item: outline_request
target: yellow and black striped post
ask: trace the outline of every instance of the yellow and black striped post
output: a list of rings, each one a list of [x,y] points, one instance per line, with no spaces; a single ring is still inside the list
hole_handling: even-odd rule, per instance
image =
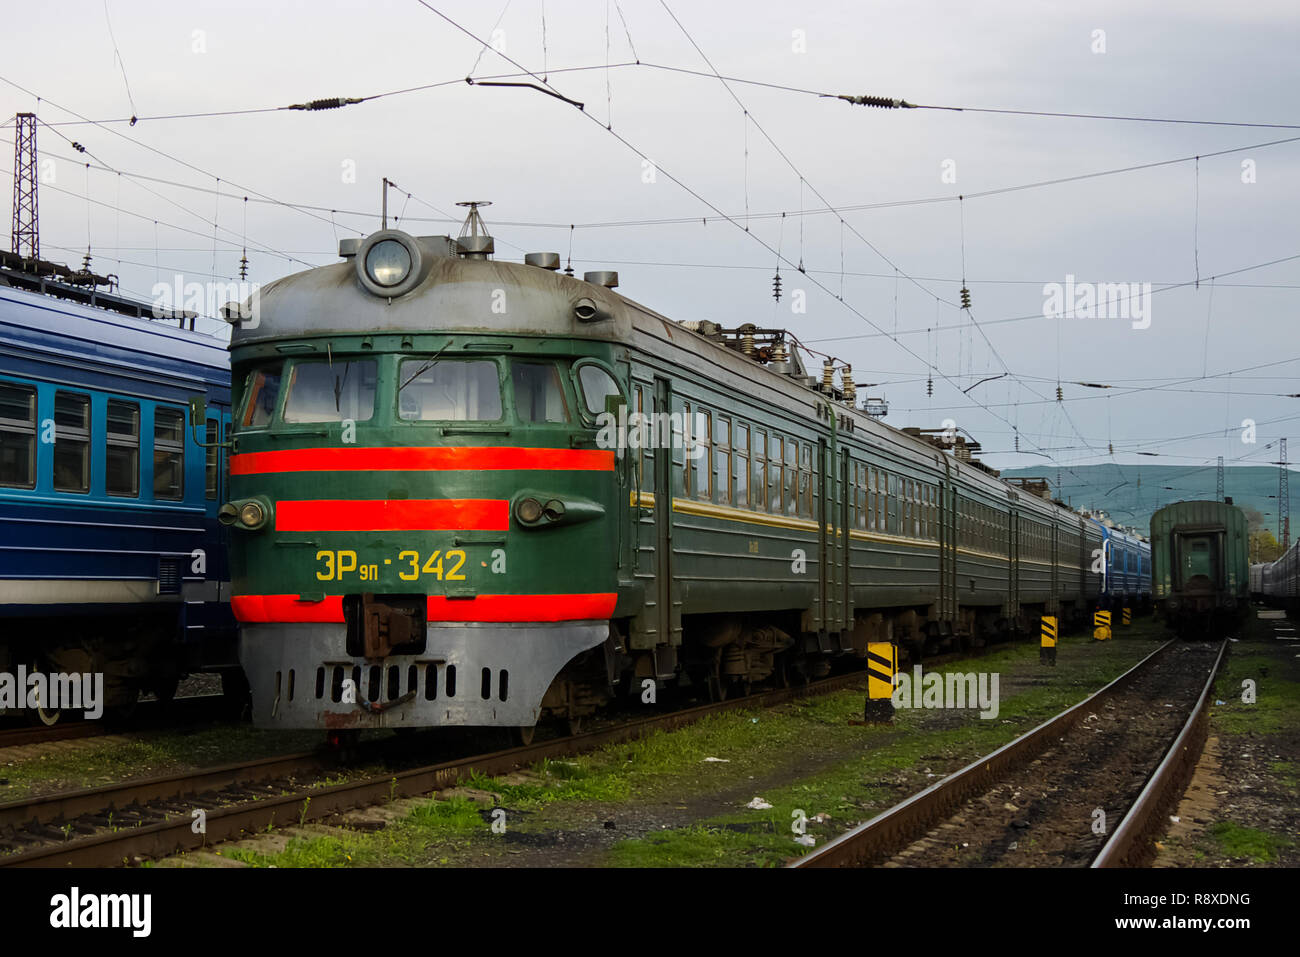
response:
[[[1132,613],[1130,608],[1126,607],[1122,609],[1122,624],[1125,626],[1131,626],[1131,617]]]
[[[1106,640],[1112,638],[1111,621],[1111,612],[1107,610],[1097,610],[1094,615],[1094,638],[1097,640]]]
[[[1042,616],[1041,624],[1040,664],[1055,666],[1056,662],[1056,655],[1058,628],[1058,619],[1054,616]]]
[[[865,706],[864,717],[866,721],[891,721],[894,713],[892,698],[898,662],[897,646],[890,642],[869,642],[867,647],[868,695]]]

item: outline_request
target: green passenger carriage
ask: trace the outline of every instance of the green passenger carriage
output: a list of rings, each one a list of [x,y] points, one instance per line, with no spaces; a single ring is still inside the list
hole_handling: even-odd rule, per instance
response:
[[[1233,630],[1249,610],[1249,575],[1247,524],[1243,511],[1228,501],[1185,501],[1166,506],[1153,514],[1150,525],[1152,550],[1153,588],[1158,610],[1174,628],[1186,634],[1218,635]]]

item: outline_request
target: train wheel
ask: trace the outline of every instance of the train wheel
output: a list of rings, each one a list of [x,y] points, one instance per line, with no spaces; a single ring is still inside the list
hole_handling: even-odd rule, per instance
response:
[[[511,729],[511,738],[515,746],[527,746],[532,744],[536,734],[536,725],[531,726],[518,726]]]

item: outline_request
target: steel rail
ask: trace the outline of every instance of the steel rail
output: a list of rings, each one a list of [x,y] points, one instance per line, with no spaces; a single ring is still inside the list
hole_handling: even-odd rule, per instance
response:
[[[176,818],[0,856],[0,867],[114,866],[201,848],[278,826],[319,820],[346,811],[399,798],[415,797],[454,785],[474,772],[493,776],[549,758],[565,757],[684,726],[714,714],[745,708],[765,708],[838,690],[865,682],[866,672],[854,672],[800,686],[774,690],[685,709],[562,738],[324,787],[303,787],[291,793],[205,810],[206,833],[194,833],[192,816],[178,812]],[[63,795],[2,806],[0,811],[12,816],[39,806],[103,810],[104,798],[138,804],[142,798],[132,790],[141,787],[164,799],[183,799],[199,808],[196,796],[226,775],[236,784],[250,779],[237,776],[251,765],[230,765],[219,768]],[[276,762],[297,763],[315,755],[293,755],[253,762],[269,768]],[[209,775],[207,784],[196,787],[194,781]],[[284,777],[283,773],[261,773],[260,777]]]
[[[158,702],[141,702],[140,712],[132,716],[133,721],[139,722],[139,726],[106,725],[96,720],[61,721],[53,725],[0,728],[0,749],[68,740],[75,740],[115,734],[129,734],[188,726],[193,721],[212,717],[226,702],[221,694],[206,694],[174,699],[171,703],[173,711],[170,715],[160,712]],[[190,711],[196,711],[198,715],[185,715]]]
[[[1087,708],[1126,685],[1155,659],[1177,642],[1171,639],[1102,688],[1021,736],[851,830],[788,865],[793,868],[861,866],[925,830],[933,822],[971,796],[984,790],[1007,771],[1030,758],[1079,719]]]
[[[1214,684],[1228,647],[1228,642],[1224,640],[1202,691],[1185,724],[1127,813],[1092,861],[1092,868],[1135,867],[1148,862],[1152,851],[1151,843],[1165,828],[1163,811],[1179,798],[1189,782],[1208,736],[1208,705]]]

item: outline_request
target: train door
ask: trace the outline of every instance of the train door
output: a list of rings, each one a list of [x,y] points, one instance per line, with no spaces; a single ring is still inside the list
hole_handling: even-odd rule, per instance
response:
[[[1047,604],[1047,611],[1052,614],[1056,614],[1058,609],[1060,590],[1060,582],[1058,561],[1060,544],[1059,529],[1055,519],[1053,518],[1050,535],[1051,549],[1050,595]]]
[[[945,456],[943,465],[945,473],[941,482],[939,500],[939,616],[941,621],[955,622],[957,618],[957,538],[958,526],[956,512],[956,490],[953,483],[949,464]]]
[[[837,544],[836,567],[838,575],[836,627],[843,632],[851,631],[854,624],[854,611],[851,590],[850,564],[851,560],[851,544],[850,531],[853,526],[852,509],[852,498],[855,494],[854,489],[851,457],[848,448],[840,448],[839,453],[840,467],[839,471],[838,526],[835,539]]]
[[[835,488],[835,473],[832,448],[829,439],[823,436],[818,438],[817,465],[818,499],[815,517],[818,529],[818,591],[815,603],[815,615],[814,628],[819,634],[831,630],[834,616],[836,570],[838,566],[835,551],[834,522],[836,497]]]
[[[1021,548],[1021,529],[1020,514],[1013,501],[1013,505],[1009,515],[1010,530],[1009,545],[1009,597],[1007,613],[1008,617],[1015,618],[1019,611],[1020,562]]]
[[[671,442],[656,441],[653,460],[654,480],[654,575],[655,585],[653,591],[654,614],[652,619],[656,646],[668,645],[676,646],[681,644],[681,607],[680,590],[674,578],[672,564],[673,532],[672,510],[674,497],[673,470],[674,449]],[[666,415],[672,411],[672,394],[670,380],[656,376],[654,401],[655,411]]]

